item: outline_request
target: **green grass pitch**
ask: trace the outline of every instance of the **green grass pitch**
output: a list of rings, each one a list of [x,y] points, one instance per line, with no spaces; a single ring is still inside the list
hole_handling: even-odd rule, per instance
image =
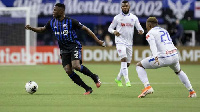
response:
[[[102,83],[101,87],[97,89],[92,79],[82,74],[78,73],[83,80],[90,86],[93,88],[93,94],[84,96],[83,94],[85,91],[80,87],[74,84],[64,71],[61,65],[48,65],[26,66],[0,66],[0,112],[143,112],[141,111],[148,112],[200,112],[200,98],[189,98],[187,97],[189,93],[179,79],[173,72],[169,67],[152,70],[147,70],[148,77],[152,87],[154,88],[154,94],[148,95],[142,99],[137,98],[143,88],[143,84],[142,84],[137,76],[134,64],[129,67],[129,77],[132,83],[132,87],[117,87],[117,84],[115,84],[114,80],[118,73],[120,66],[119,64],[85,64],[90,70],[99,75]],[[187,74],[196,92],[200,97],[200,72],[199,74],[200,65],[181,65],[182,70]],[[39,87],[38,91],[33,95],[26,93],[24,87],[26,82],[32,80],[38,83]]]

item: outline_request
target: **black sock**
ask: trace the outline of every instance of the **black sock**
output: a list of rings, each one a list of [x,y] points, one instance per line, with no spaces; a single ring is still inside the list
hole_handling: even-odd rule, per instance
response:
[[[87,91],[88,90],[92,88],[88,86],[87,86],[78,75],[74,72],[68,76],[73,80],[73,82],[82,87]]]
[[[95,81],[93,82],[97,82],[96,75],[91,72],[88,68],[83,65],[81,65],[81,67],[80,72],[84,74],[85,75],[86,75],[90,77]]]

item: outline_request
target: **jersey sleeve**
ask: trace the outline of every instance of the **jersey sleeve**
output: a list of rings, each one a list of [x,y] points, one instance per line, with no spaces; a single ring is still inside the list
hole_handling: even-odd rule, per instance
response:
[[[81,29],[83,25],[84,24],[82,24],[78,21],[74,19],[72,19],[72,28],[75,29]]]
[[[49,20],[44,27],[48,30],[52,30],[51,29],[50,21],[52,20]]]
[[[109,32],[113,34],[115,30],[114,29],[117,25],[117,20],[115,16],[114,18],[108,29]]]
[[[137,17],[136,16],[135,26],[137,30],[142,30],[144,33],[144,30],[140,24],[140,23]]]
[[[153,56],[156,57],[157,55],[157,48],[154,36],[150,33],[147,33],[146,35],[146,39],[148,42],[150,46],[150,50],[151,50]]]

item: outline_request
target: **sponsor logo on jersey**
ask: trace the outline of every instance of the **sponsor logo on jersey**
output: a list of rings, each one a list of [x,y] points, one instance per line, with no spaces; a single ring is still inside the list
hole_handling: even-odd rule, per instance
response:
[[[121,23],[121,26],[125,26],[125,24],[123,23]]]
[[[126,26],[132,27],[134,26],[130,23],[126,23]]]
[[[55,32],[55,35],[61,35],[59,34],[63,35],[61,34],[68,35],[68,30],[63,30],[63,32]]]
[[[121,24],[122,27],[127,26],[132,27],[134,26],[130,23],[121,23]]]

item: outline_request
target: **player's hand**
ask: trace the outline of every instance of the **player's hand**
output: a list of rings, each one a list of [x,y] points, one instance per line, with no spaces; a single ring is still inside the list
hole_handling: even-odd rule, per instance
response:
[[[106,43],[104,41],[100,40],[99,40],[98,44],[102,46],[102,47],[106,47]]]
[[[26,24],[25,29],[30,30],[33,28],[29,25],[27,25]]]
[[[138,34],[142,35],[144,33],[141,29],[140,31],[139,29]]]
[[[119,36],[121,35],[118,31],[114,31],[114,35]]]
[[[155,58],[155,63],[154,64],[158,63],[158,65],[160,65],[159,62],[157,55]]]

